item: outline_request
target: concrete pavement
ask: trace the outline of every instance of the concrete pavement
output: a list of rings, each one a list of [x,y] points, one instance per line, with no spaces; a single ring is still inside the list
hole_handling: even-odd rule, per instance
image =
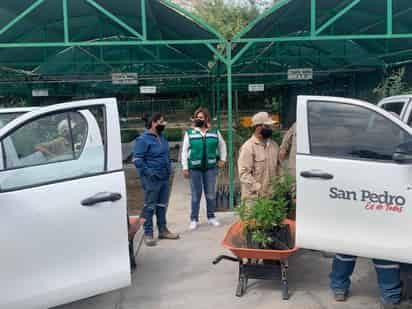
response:
[[[238,265],[224,260],[216,266],[212,266],[212,259],[221,254],[230,254],[220,246],[225,232],[236,217],[233,213],[217,214],[223,226],[216,229],[205,224],[205,207],[202,207],[202,224],[198,230],[191,232],[188,228],[189,223],[190,195],[188,183],[183,177],[181,170],[176,170],[168,215],[170,229],[181,233],[181,239],[177,241],[160,241],[157,247],[152,248],[142,247],[137,260],[139,268],[133,273],[133,285],[124,289],[71,304],[58,307],[58,309],[205,309],[213,308],[232,309],[267,309],[271,308],[286,309],[324,309],[328,308],[341,309],[379,309],[379,294],[374,270],[371,261],[359,259],[352,281],[351,298],[345,303],[335,303],[328,288],[328,277],[332,260],[324,257],[319,252],[301,250],[289,260],[289,283],[291,296],[289,301],[282,301],[279,282],[251,280],[246,294],[241,298],[235,297]]]

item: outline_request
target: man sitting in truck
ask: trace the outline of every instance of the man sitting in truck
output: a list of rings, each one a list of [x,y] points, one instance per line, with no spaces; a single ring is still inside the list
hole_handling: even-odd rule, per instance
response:
[[[51,157],[64,155],[69,154],[73,154],[73,144],[72,140],[68,121],[65,119],[60,122],[57,127],[57,130],[60,136],[49,142],[40,144],[36,146],[36,150],[39,151],[45,155]],[[73,122],[71,122],[72,127],[75,127],[77,125]]]

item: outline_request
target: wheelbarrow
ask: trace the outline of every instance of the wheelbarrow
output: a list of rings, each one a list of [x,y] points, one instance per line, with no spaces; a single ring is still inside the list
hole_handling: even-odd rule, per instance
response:
[[[280,280],[282,287],[282,300],[289,300],[288,273],[288,257],[298,250],[297,246],[289,250],[275,250],[257,249],[243,248],[239,246],[240,241],[244,243],[245,239],[243,235],[243,226],[242,222],[236,222],[228,230],[222,243],[222,245],[233,253],[234,257],[225,255],[218,256],[213,262],[214,266],[223,260],[226,260],[238,263],[239,267],[238,286],[237,284],[236,297],[242,297],[246,292],[249,279],[272,280]],[[283,223],[289,225],[292,234],[292,238],[295,239],[295,221],[286,219]]]

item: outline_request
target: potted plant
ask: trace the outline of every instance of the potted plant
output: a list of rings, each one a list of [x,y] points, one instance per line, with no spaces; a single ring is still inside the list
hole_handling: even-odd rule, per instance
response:
[[[247,248],[260,249],[285,250],[292,249],[294,246],[289,225],[284,223],[291,209],[294,209],[294,205],[291,191],[294,183],[292,178],[288,176],[277,177],[273,182],[273,194],[269,197],[261,197],[245,202],[239,207],[238,212],[243,225],[243,232],[246,239],[246,244]]]
[[[282,176],[274,178],[272,182],[272,199],[277,200],[286,200],[287,218],[295,220],[296,216],[295,211],[296,213],[296,182],[295,177],[288,174],[287,170],[285,170]]]

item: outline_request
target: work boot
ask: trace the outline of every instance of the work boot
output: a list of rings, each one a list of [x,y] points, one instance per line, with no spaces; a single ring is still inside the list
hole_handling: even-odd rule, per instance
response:
[[[334,295],[334,298],[336,302],[345,302],[347,298],[348,294],[348,291],[333,291]]]
[[[148,247],[152,247],[156,246],[157,243],[153,236],[154,235],[144,235],[144,242]]]
[[[164,229],[166,230],[160,233],[159,234],[159,239],[164,239],[175,240],[180,238],[179,234],[176,234],[171,232],[167,229]]]

